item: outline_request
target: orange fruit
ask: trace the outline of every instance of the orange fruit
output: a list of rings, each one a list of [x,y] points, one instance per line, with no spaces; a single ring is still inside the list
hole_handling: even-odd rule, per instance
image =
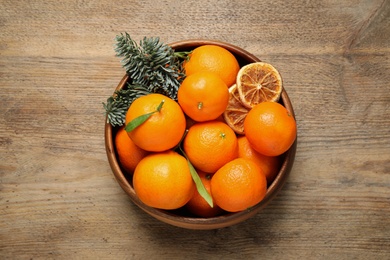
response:
[[[238,73],[237,78],[237,86],[239,95],[242,102],[245,107],[251,108],[258,104],[262,102],[269,101],[278,101],[280,97],[282,90],[282,80],[280,75],[278,71],[270,64],[262,62],[254,62],[256,63],[251,63],[242,67]]]
[[[213,217],[218,215],[223,212],[221,208],[217,205],[216,206],[215,202],[213,207],[211,207],[199,193],[197,190],[196,190],[191,198],[186,205],[186,209],[191,213],[198,216],[203,217]],[[210,193],[211,193],[210,185],[212,176],[212,174],[203,172],[198,170],[198,174],[206,190]]]
[[[250,109],[249,109],[243,105],[239,95],[238,90],[236,84],[235,84],[229,88],[229,99],[227,107],[224,112],[223,115],[225,121],[236,133],[241,135],[244,134],[244,121],[247,114]]]
[[[125,171],[129,173],[133,173],[136,167],[140,160],[150,153],[142,149],[135,145],[128,135],[123,126],[117,130],[119,131],[115,134],[115,144],[118,157],[120,164]]]
[[[245,158],[250,159],[254,162],[261,168],[267,179],[267,184],[269,185],[272,183],[279,171],[281,166],[281,159],[277,156],[267,156],[259,153],[252,148],[246,136],[239,136],[238,139],[238,154],[239,158]]]
[[[245,135],[253,148],[258,152],[264,155],[271,156],[277,156],[282,154],[288,150],[295,141],[297,133],[297,129],[296,122],[292,114],[281,104],[274,102],[264,102],[257,105],[249,111],[244,122]]]
[[[164,152],[150,154],[141,160],[134,171],[133,178],[133,184],[135,192],[140,200],[145,204],[152,207],[169,210],[179,208],[185,205],[191,198],[196,188],[191,175],[189,167],[185,158],[174,151],[169,150]]]
[[[182,138],[186,128],[186,120],[183,112],[177,102],[166,96],[159,94],[149,94],[136,99],[130,106],[126,115],[126,125],[134,119],[142,115],[156,111],[157,107],[164,101],[164,103],[160,111],[152,114],[146,121],[130,132],[128,134],[135,144],[144,150],[156,152],[164,151],[172,148],[178,144]]]
[[[207,71],[215,73],[220,76],[225,83],[229,87],[235,83],[237,74],[240,68],[237,60],[233,54],[225,48],[215,45],[203,45],[194,49],[189,56],[189,60],[185,61],[183,65],[187,76],[200,71]]]
[[[265,197],[267,189],[267,183],[266,178],[260,167],[255,164],[251,159],[238,158],[222,166],[213,176],[211,180],[211,193],[215,203],[223,209],[230,212],[236,212],[245,210],[257,204]]]
[[[214,173],[221,167],[228,162],[238,157],[237,138],[233,130],[226,124],[222,122],[214,120],[195,124],[190,128],[183,142],[184,151],[195,168],[208,173]]]
[[[227,86],[221,78],[217,74],[205,71],[201,71],[190,75],[185,78],[178,89],[178,102],[185,114],[194,120],[199,122],[213,120],[220,116],[225,110],[228,104],[229,94]]]

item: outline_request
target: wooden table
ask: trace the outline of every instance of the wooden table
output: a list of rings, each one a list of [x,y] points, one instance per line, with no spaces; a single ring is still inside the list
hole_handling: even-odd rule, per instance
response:
[[[303,1],[208,1],[204,0],[192,1],[13,1],[1,0],[0,21],[0,211],[0,259],[7,259],[126,259],[180,259],[186,258],[212,259],[390,259],[390,0]],[[102,105],[125,73],[113,49],[115,35],[126,31],[137,41],[145,37],[158,36],[166,43],[193,38],[214,39],[231,43],[247,50],[278,68],[283,76],[285,87],[294,105],[298,126],[299,138],[295,164],[283,189],[267,208],[249,220],[234,226],[217,230],[197,231],[174,227],[155,220],[134,205],[115,180],[107,160],[103,138],[105,116]]]

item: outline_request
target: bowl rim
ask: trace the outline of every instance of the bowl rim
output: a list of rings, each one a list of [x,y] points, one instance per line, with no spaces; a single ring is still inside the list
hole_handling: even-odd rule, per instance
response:
[[[244,211],[228,213],[211,218],[179,216],[169,211],[150,207],[141,202],[135,193],[134,189],[128,181],[120,166],[115,150],[114,133],[114,129],[108,121],[106,116],[105,131],[104,130],[105,141],[105,147],[108,160],[111,168],[117,181],[121,187],[130,197],[134,204],[148,214],[161,221],[174,226],[190,229],[216,229],[230,226],[239,223],[252,217],[267,205],[277,194],[283,187],[292,168],[294,161],[296,152],[298,135],[296,137],[294,143],[284,155],[283,163],[276,177],[270,186],[268,187],[267,192],[263,200],[254,206]],[[220,41],[197,39],[190,39],[167,44],[174,49],[182,50],[187,49],[192,49],[198,46],[208,44],[215,44],[223,47],[232,52],[235,56],[239,56],[247,62],[256,62],[261,60],[254,55],[243,49],[234,45]],[[281,94],[280,101],[292,115],[295,120],[295,114],[289,97],[284,87]],[[116,91],[124,87],[129,78],[126,73],[119,83],[115,90]]]

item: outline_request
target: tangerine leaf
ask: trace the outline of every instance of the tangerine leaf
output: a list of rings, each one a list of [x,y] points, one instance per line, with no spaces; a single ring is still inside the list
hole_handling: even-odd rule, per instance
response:
[[[142,115],[136,118],[135,118],[131,121],[125,126],[125,129],[127,132],[131,132],[132,131],[146,121],[150,116],[156,112],[157,111],[155,111],[145,114]]]
[[[185,153],[184,153],[183,149],[180,148],[180,149],[187,160],[188,165],[190,170],[191,175],[195,183],[197,190],[199,193],[212,208],[213,208],[213,201],[211,196],[204,186],[198,174],[193,166]]]
[[[193,179],[196,185],[197,190],[201,196],[205,199],[208,204],[213,208],[213,201],[211,196],[204,186],[198,174],[195,169],[192,165],[188,159],[187,158],[187,162],[190,168],[190,172]]]
[[[128,132],[134,131],[133,130],[142,124],[155,113],[158,112],[160,112],[165,100],[162,100],[162,101],[158,106],[155,111],[150,112],[139,116],[135,118],[126,125],[124,129]]]

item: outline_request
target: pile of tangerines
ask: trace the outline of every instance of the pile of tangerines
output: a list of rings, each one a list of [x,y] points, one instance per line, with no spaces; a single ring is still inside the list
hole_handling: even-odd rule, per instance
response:
[[[149,115],[146,120],[130,131],[122,127],[114,137],[119,160],[123,169],[132,174],[133,187],[140,200],[147,205],[156,208],[170,210],[184,207],[193,214],[202,217],[210,217],[227,212],[238,212],[254,206],[264,198],[268,187],[273,181],[281,166],[281,155],[289,149],[295,140],[297,128],[293,117],[284,106],[277,102],[282,92],[282,81],[278,71],[270,64],[260,62],[252,63],[241,67],[233,54],[226,49],[216,45],[203,45],[193,50],[189,58],[184,64],[186,75],[177,93],[178,98],[177,102],[162,94],[150,94],[136,99],[130,106],[126,115],[126,125],[135,121],[144,115]],[[211,203],[206,201],[201,189],[197,187],[190,170],[195,170],[202,183],[201,187],[212,199]]]

